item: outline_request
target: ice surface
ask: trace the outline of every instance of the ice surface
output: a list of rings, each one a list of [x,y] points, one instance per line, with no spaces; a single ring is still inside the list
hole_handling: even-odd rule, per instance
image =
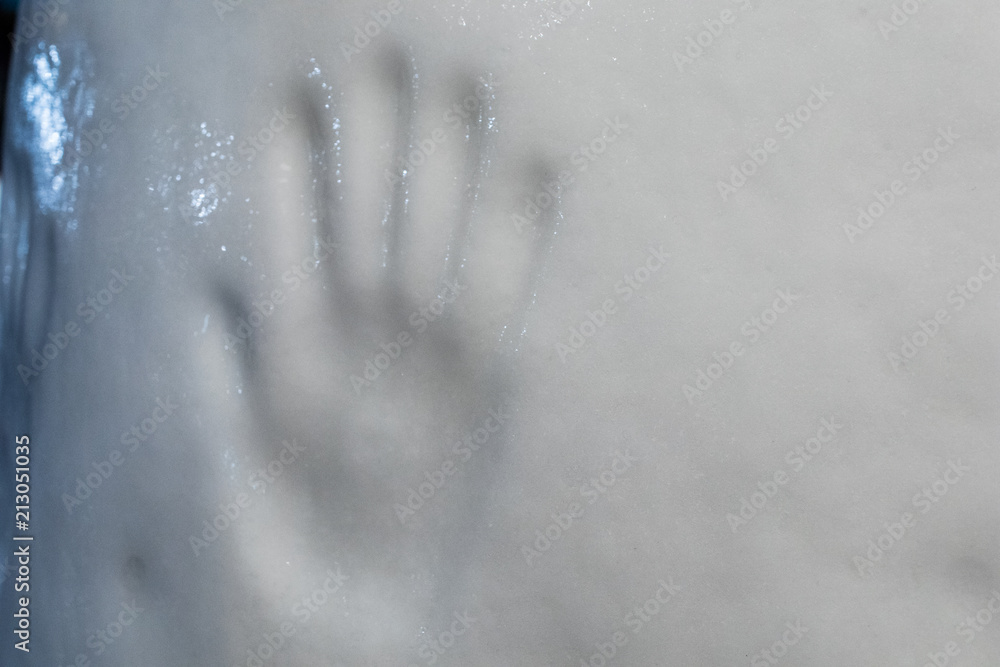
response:
[[[997,472],[997,224],[997,7],[995,3],[869,2],[509,2],[221,3],[52,3],[61,13],[20,44],[12,72],[0,237],[3,433],[0,489],[13,507],[14,436],[29,434],[32,452],[31,654],[13,649],[16,561],[0,556],[3,665],[705,665],[1000,665]],[[0,534],[12,546],[13,511]]]

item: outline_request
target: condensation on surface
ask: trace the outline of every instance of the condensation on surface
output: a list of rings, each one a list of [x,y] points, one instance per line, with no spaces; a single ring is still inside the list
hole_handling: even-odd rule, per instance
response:
[[[201,121],[189,129],[173,125],[153,131],[154,152],[147,158],[151,167],[150,172],[160,175],[154,178],[147,177],[147,191],[160,197],[162,212],[175,215],[190,226],[199,226],[211,221],[212,214],[229,204],[234,182],[244,177],[242,173],[234,177],[227,174],[226,165],[236,159],[237,137],[214,128],[206,121]],[[240,163],[241,171],[249,171],[253,166]]]
[[[320,242],[321,230],[325,233],[330,230],[323,230],[323,221],[330,213],[329,208],[343,204],[344,196],[342,187],[344,170],[341,119],[337,112],[337,101],[333,86],[328,80],[315,56],[307,60],[305,68],[305,76],[308,81],[309,88],[323,108],[321,115],[322,130],[321,135],[328,139],[325,145],[311,145],[309,157],[312,176],[310,186],[313,193],[312,201],[318,206],[327,210],[311,210],[313,229],[311,241],[313,253],[318,252],[321,248]],[[331,190],[327,185],[330,178],[337,186]]]
[[[236,157],[229,150],[235,142],[235,135],[229,135],[220,139],[210,130],[207,122],[202,122],[199,127],[199,135],[196,139],[193,146],[196,155],[192,164],[192,171],[196,176],[197,186],[188,191],[182,203],[191,209],[192,224],[198,225],[204,223],[212,213],[228,200],[227,195],[221,191],[225,184],[214,181],[214,174],[226,173],[226,163]]]

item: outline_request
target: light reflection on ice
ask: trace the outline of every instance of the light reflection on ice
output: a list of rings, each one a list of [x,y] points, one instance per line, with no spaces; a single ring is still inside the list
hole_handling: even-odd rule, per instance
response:
[[[196,219],[193,224],[198,225],[203,223],[205,218],[218,208],[219,200],[216,184],[209,184],[207,188],[197,188],[191,192],[190,206]]]
[[[31,126],[29,137],[21,137],[30,143],[37,157],[33,162],[38,187],[36,194],[42,212],[71,211],[74,197],[67,195],[66,189],[76,185],[76,167],[63,167],[64,145],[74,139],[67,118],[67,111],[72,112],[71,98],[77,98],[77,88],[84,80],[78,63],[68,75],[59,76],[62,59],[58,49],[54,44],[34,55],[31,60],[32,68],[25,80],[23,91],[23,100]],[[84,104],[89,108],[83,109],[85,114],[92,111],[92,105]]]

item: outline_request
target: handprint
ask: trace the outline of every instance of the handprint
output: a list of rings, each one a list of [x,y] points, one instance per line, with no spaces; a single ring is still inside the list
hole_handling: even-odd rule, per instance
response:
[[[496,268],[476,269],[482,258],[476,235],[488,234],[491,145],[496,125],[488,86],[464,83],[458,100],[482,100],[473,110],[462,103],[461,133],[448,138],[440,127],[426,132],[437,140],[432,156],[416,134],[417,78],[410,60],[395,52],[379,68],[389,76],[368,78],[352,89],[360,101],[336,94],[313,73],[297,93],[299,126],[278,139],[266,159],[264,181],[274,186],[261,246],[267,250],[265,276],[285,275],[287,267],[300,267],[309,274],[284,282],[279,312],[265,325],[267,336],[248,337],[248,352],[237,359],[242,419],[254,416],[244,460],[263,461],[283,438],[309,444],[308,461],[268,490],[268,505],[242,528],[239,556],[264,583],[258,594],[309,587],[283,568],[291,555],[309,563],[304,569],[318,572],[336,564],[352,577],[345,594],[354,633],[329,618],[325,632],[331,644],[314,655],[336,649],[339,658],[352,665],[369,656],[411,651],[420,628],[442,625],[461,605],[462,579],[475,554],[493,479],[511,444],[516,424],[516,362],[528,312],[556,229],[558,206],[552,206],[530,240],[508,241],[511,264],[525,268],[524,275],[497,275]],[[258,295],[226,286],[219,291],[232,328]],[[454,219],[451,230],[419,211],[432,191],[454,193],[452,205],[429,204]],[[549,174],[537,168],[521,186],[527,190]],[[491,304],[491,291],[506,280],[511,286]],[[372,111],[388,93],[390,113]],[[366,199],[378,222],[365,222]],[[426,236],[444,241],[436,252]],[[370,178],[382,171],[393,178]],[[423,223],[426,237],[413,230]],[[511,237],[506,221],[497,224]]]

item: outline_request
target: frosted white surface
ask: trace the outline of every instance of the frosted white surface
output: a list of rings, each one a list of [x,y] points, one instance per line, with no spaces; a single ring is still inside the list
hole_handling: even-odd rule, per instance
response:
[[[20,44],[12,72],[1,222],[4,506],[13,506],[13,437],[28,433],[32,446],[31,654],[13,649],[16,565],[2,574],[2,665],[385,665],[896,666],[1000,665],[1000,512],[998,484],[998,148],[1000,6],[989,2],[609,2],[182,2],[57,4],[59,15]],[[2,540],[12,545],[13,512],[4,513]]]

